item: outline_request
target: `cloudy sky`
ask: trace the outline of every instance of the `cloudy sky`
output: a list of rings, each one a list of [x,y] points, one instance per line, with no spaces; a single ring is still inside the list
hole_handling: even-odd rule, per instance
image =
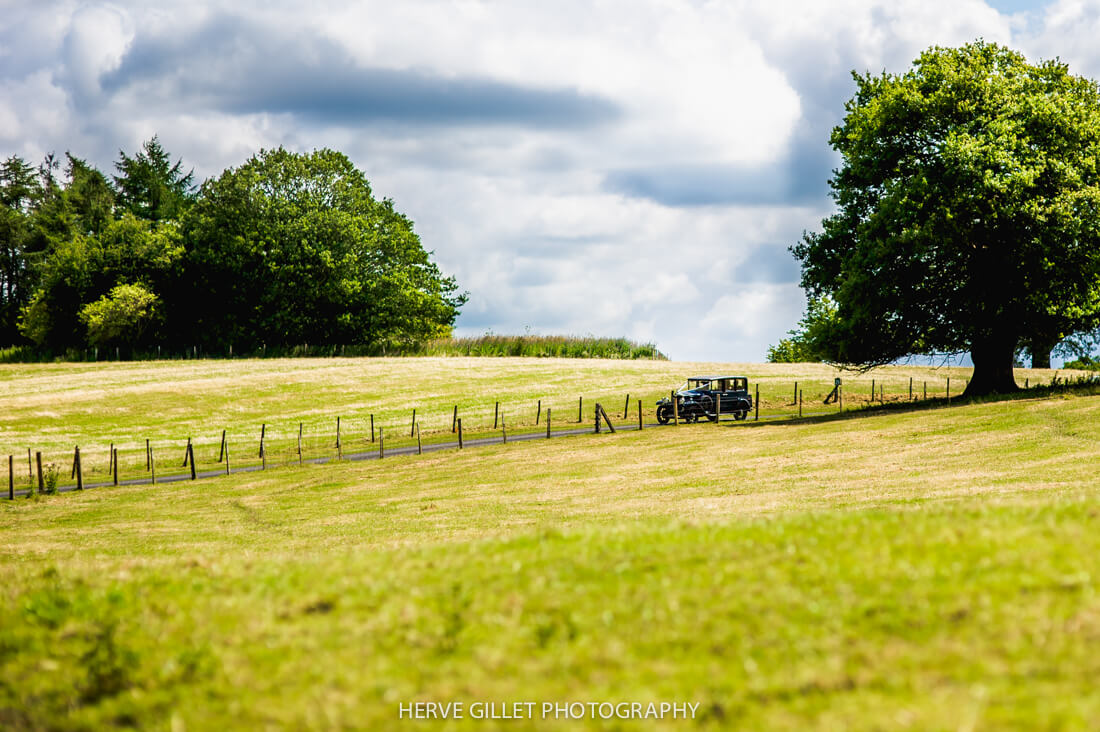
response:
[[[755,361],[799,319],[805,303],[788,247],[830,211],[826,182],[836,161],[826,141],[853,90],[850,70],[901,71],[928,45],[959,45],[979,37],[1013,46],[1034,60],[1059,56],[1077,73],[1100,78],[1100,0],[1013,1],[953,0],[720,1],[668,0],[512,0],[285,2],[0,0],[0,157],[17,154],[37,163],[45,153],[70,151],[109,172],[121,149],[131,153],[154,134],[201,179],[241,163],[260,148],[339,149],[365,171],[377,195],[388,197],[414,220],[423,243],[471,295],[457,326],[458,334],[548,333],[620,335],[655,343],[677,360]]]

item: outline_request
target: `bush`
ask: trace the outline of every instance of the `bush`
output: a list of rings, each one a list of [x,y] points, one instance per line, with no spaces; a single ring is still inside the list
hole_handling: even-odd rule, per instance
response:
[[[92,346],[104,346],[120,344],[127,345],[138,342],[148,327],[158,319],[159,297],[139,284],[123,284],[115,287],[106,295],[82,308],[79,315],[80,319],[87,327],[87,339]]]
[[[1096,357],[1092,357],[1085,355],[1074,360],[1065,362],[1063,367],[1066,369],[1085,370],[1100,371],[1100,358]]]

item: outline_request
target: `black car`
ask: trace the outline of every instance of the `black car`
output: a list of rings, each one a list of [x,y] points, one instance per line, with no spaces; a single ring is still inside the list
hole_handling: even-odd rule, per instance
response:
[[[736,420],[745,420],[752,407],[752,398],[749,393],[747,377],[739,376],[699,376],[689,378],[675,393],[679,418],[687,422],[696,422],[705,417],[713,421],[718,420],[719,412],[716,407],[720,407],[720,413],[733,415]],[[674,418],[674,408],[670,397],[657,401],[657,420],[664,425]]]

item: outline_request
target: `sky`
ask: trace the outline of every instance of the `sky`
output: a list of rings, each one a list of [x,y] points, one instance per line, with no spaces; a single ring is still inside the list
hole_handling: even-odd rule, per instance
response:
[[[1060,57],[1076,73],[1100,79],[1100,0],[1003,1],[961,0],[714,1],[676,0],[443,0],[215,2],[0,0],[0,153],[38,161],[48,152],[71,152],[110,173],[122,150],[132,154],[153,135],[200,180],[241,164],[262,148],[339,149],[367,174],[374,191],[412,219],[425,247],[470,296],[456,324],[456,335],[541,333],[627,337],[656,344],[675,360],[763,361],[767,348],[795,326],[805,307],[797,263],[787,249],[833,211],[826,181],[838,161],[827,140],[854,91],[851,71],[901,72],[929,45],[959,45],[980,37],[1011,46],[1034,60]]]

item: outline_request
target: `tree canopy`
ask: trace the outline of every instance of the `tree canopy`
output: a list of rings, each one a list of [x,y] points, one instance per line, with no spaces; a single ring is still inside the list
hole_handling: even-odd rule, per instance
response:
[[[388,200],[375,200],[366,177],[342,154],[328,149],[300,155],[283,149],[264,151],[194,189],[191,174],[153,137],[133,156],[121,153],[110,179],[84,160],[67,153],[64,167],[51,153],[37,170],[14,155],[0,165],[0,332],[13,343],[25,340],[52,354],[94,346],[119,346],[131,350],[200,346],[209,351],[244,352],[264,346],[409,344],[448,333],[465,298],[452,278],[444,276],[421,245],[410,221]]]
[[[119,175],[113,176],[118,195],[118,205],[137,217],[152,221],[178,219],[193,198],[193,172],[183,173],[182,159],[171,165],[171,158],[155,136],[143,144],[142,150],[132,157],[121,151],[116,166]]]
[[[375,201],[366,177],[342,154],[328,149],[299,155],[280,148],[261,152],[243,165],[205,183],[184,224],[184,236],[189,245],[186,279],[206,296],[194,304],[194,337],[201,342],[228,342],[247,349],[260,345],[315,344],[371,344],[387,342],[413,342],[448,333],[466,295],[458,294],[454,279],[443,276],[422,247],[410,221],[387,200]]]
[[[829,141],[843,159],[830,184],[837,211],[792,249],[802,264],[802,284],[811,297],[829,297],[837,304],[836,316],[815,336],[815,347],[831,361],[860,366],[882,365],[913,354],[969,351],[976,369],[967,390],[972,394],[1014,390],[1013,355],[1020,344],[1055,343],[1065,335],[1095,328],[1100,321],[1100,94],[1094,81],[1070,74],[1067,66],[1056,60],[1034,64],[1007,48],[980,41],[957,48],[930,48],[903,74],[853,74],[857,90]]]
[[[795,329],[788,331],[787,337],[782,339],[776,344],[769,346],[766,355],[767,361],[771,363],[799,363],[820,361],[826,356],[818,349],[818,344],[823,338],[823,330],[831,326],[831,322],[836,316],[836,306],[830,299],[818,297],[810,299],[807,304],[807,311]]]

